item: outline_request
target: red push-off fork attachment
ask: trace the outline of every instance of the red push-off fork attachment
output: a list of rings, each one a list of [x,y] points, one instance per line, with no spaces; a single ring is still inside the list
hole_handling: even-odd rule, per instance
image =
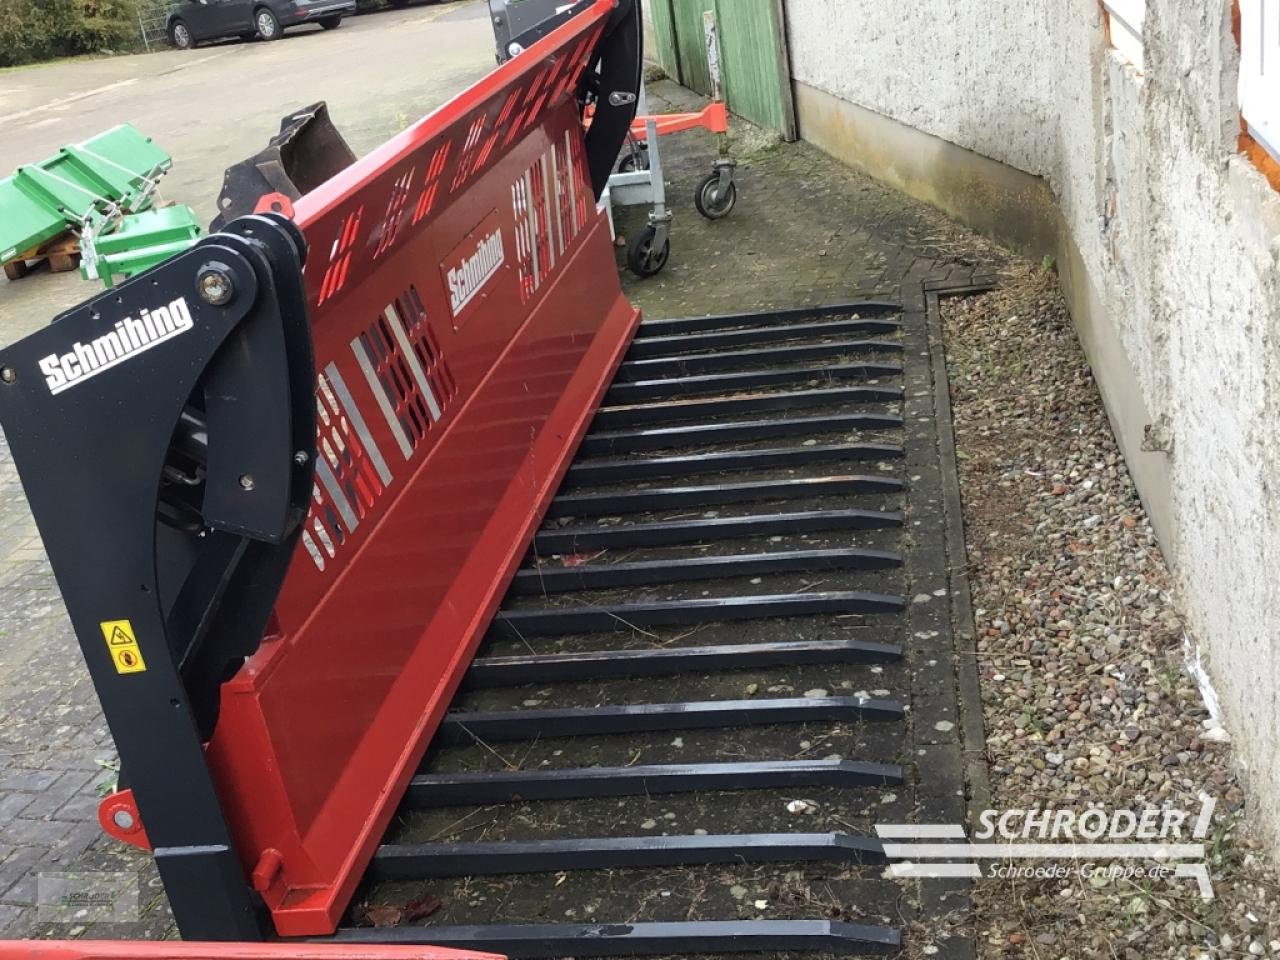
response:
[[[244,863],[283,936],[332,931],[470,660],[639,318],[621,295],[606,228],[595,210],[574,93],[613,4],[605,0],[297,204],[294,217],[310,244],[306,281],[317,363],[319,480],[298,553],[276,605],[277,631],[225,687],[209,758]]]

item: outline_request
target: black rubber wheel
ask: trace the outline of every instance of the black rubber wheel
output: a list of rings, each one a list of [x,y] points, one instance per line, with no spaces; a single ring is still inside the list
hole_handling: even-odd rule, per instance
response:
[[[341,24],[343,17],[339,15],[323,17],[317,21],[324,30],[331,30],[335,29]]]
[[[265,41],[273,41],[279,39],[282,33],[281,26],[278,19],[272,11],[265,7],[258,7],[254,13],[254,22],[258,37]]]
[[[622,173],[649,170],[648,152],[641,148],[630,150],[618,163],[618,172]]]
[[[736,185],[732,180],[722,195],[716,195],[720,177],[718,172],[713,172],[701,180],[694,191],[694,201],[697,211],[704,217],[710,220],[720,219],[728,215],[736,205],[737,197]]]
[[[645,228],[628,249],[627,258],[628,266],[637,277],[645,278],[655,275],[665,267],[670,255],[670,240],[669,235],[660,249],[655,250],[654,246],[657,230],[651,225]]]
[[[185,50],[194,48],[196,44],[189,27],[181,20],[174,20],[169,27],[169,41],[175,48]]]

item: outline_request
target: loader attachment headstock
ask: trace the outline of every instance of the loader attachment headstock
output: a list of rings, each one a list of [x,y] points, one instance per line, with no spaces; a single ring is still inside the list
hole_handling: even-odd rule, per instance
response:
[[[595,174],[621,147],[639,79],[639,11],[629,0],[590,0],[553,31],[446,105],[296,201],[291,213],[242,216],[176,258],[61,316],[53,325],[0,352],[0,418],[122,760],[121,789],[104,801],[99,816],[110,834],[153,850],[182,935],[203,941],[332,933],[423,754],[633,333],[639,316],[621,294],[607,223],[596,206]],[[601,129],[601,108],[586,139],[580,113],[591,89],[621,130]]]

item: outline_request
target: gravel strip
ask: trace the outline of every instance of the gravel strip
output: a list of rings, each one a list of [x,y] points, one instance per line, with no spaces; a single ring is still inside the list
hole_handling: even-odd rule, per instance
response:
[[[1211,718],[1183,661],[1183,629],[1171,596],[1169,574],[1114,437],[1052,271],[1025,266],[1012,270],[999,290],[979,297],[944,301],[944,317],[974,608],[993,807],[1085,809],[1089,805],[1140,811],[1149,805],[1198,812],[1202,792],[1218,799],[1206,843],[1216,899],[1203,902],[1190,879],[984,879],[977,884],[979,951],[985,957],[1157,959],[1280,956],[1280,882],[1260,839],[1251,834],[1245,794],[1225,734]]]

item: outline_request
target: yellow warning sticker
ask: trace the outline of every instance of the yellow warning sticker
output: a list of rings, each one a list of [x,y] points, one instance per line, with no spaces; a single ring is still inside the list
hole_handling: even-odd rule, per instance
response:
[[[129,620],[101,621],[100,626],[109,649],[117,672],[121,674],[144,672],[146,667],[131,624]]]

